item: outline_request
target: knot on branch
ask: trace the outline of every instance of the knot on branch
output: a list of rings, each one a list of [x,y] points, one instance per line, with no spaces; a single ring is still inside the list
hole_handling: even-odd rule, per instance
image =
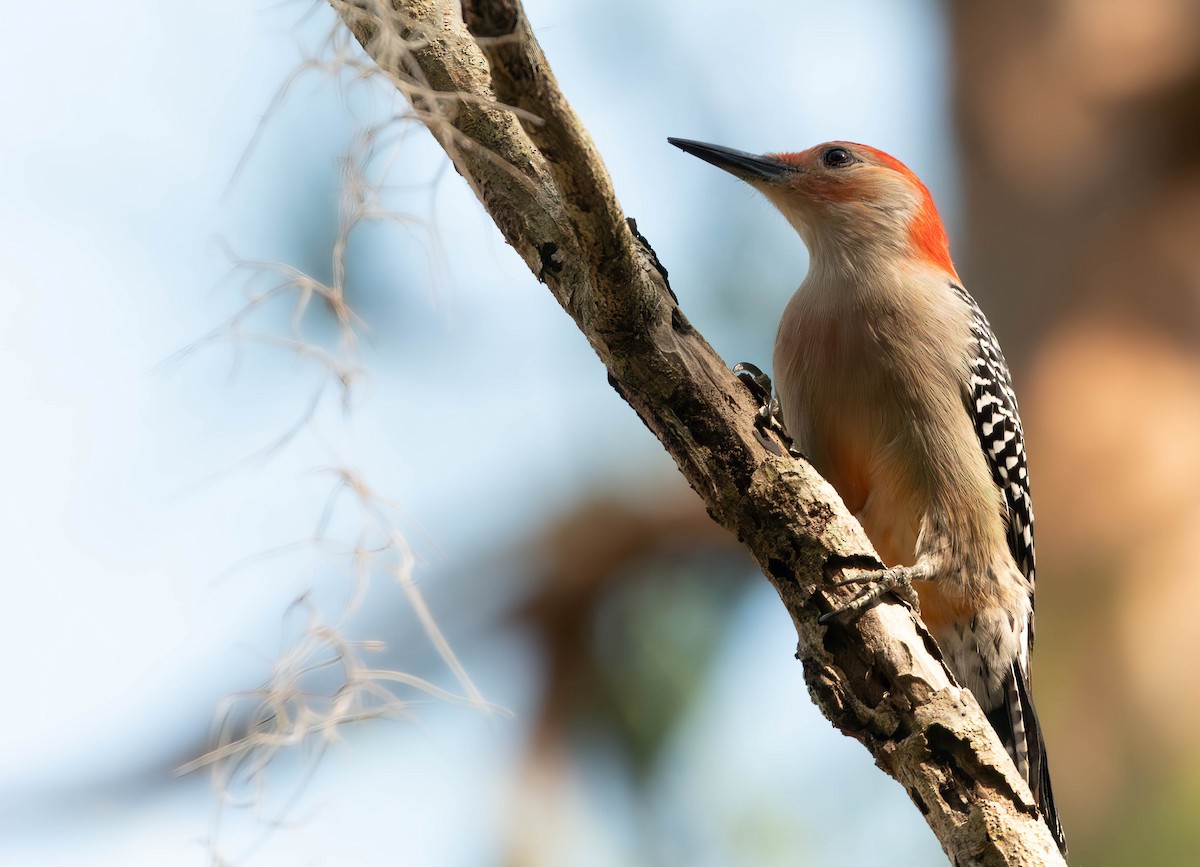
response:
[[[547,271],[553,274],[557,274],[563,270],[563,263],[555,258],[559,251],[558,245],[552,242],[546,242],[538,246],[538,251],[541,267],[538,274],[538,278],[540,282],[545,283],[546,279]]]
[[[514,33],[520,20],[520,6],[508,0],[462,0],[463,18],[471,34],[478,38],[493,38],[507,36]]]

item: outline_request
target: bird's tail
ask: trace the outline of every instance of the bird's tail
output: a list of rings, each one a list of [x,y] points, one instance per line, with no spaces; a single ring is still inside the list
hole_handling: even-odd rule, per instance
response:
[[[1066,856],[1067,846],[1063,829],[1054,801],[1042,729],[1031,697],[1029,679],[1018,661],[1013,660],[1006,683],[1006,701],[987,716],[1022,774],[1028,783],[1045,821],[1061,852]]]

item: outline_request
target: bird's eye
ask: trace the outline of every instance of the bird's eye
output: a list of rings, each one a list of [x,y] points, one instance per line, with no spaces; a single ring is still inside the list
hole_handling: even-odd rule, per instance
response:
[[[854,158],[849,151],[841,147],[833,147],[824,152],[823,161],[827,167],[838,168],[847,166],[854,162]]]

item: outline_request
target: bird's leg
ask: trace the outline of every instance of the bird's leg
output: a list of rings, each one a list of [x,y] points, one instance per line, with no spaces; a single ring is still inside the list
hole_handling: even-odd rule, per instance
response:
[[[820,616],[819,623],[826,624],[834,620],[850,622],[870,605],[889,592],[894,594],[903,602],[919,612],[919,602],[912,581],[930,579],[929,567],[919,563],[913,566],[899,566],[886,569],[865,571],[854,576],[834,582],[836,586],[866,585],[848,602]]]
[[[787,445],[789,453],[799,458],[802,454],[793,446],[793,442],[783,423],[778,399],[772,396],[773,387],[770,377],[755,365],[748,362],[739,362],[731,370],[747,388],[759,403],[759,407],[755,423],[758,428],[774,431]]]

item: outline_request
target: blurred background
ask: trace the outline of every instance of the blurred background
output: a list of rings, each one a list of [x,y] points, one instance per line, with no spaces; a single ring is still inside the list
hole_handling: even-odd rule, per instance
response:
[[[583,338],[507,247],[462,181],[388,88],[356,77],[354,48],[330,43],[335,17],[324,3],[210,1],[202,9],[134,0],[118,9],[79,2],[9,8],[0,133],[0,359],[3,395],[5,629],[0,633],[6,711],[0,718],[0,865],[536,865],[933,864],[943,857],[905,793],[810,706],[783,606],[735,544],[710,522],[659,446],[612,390]],[[805,249],[780,217],[743,185],[665,145],[672,134],[758,151],[799,149],[833,137],[869,142],[901,157],[928,182],[948,224],[960,273],[989,316],[1013,367],[1031,454],[1039,538],[1037,697],[1075,864],[1186,864],[1200,859],[1200,756],[1192,729],[1200,710],[1194,552],[1200,526],[1200,5],[1192,0],[1045,0],[1026,4],[757,1],[739,18],[698,15],[692,3],[530,1],[525,5],[558,79],[603,152],[624,206],[659,253],[688,317],[728,360],[768,363],[776,319],[806,269]]]

